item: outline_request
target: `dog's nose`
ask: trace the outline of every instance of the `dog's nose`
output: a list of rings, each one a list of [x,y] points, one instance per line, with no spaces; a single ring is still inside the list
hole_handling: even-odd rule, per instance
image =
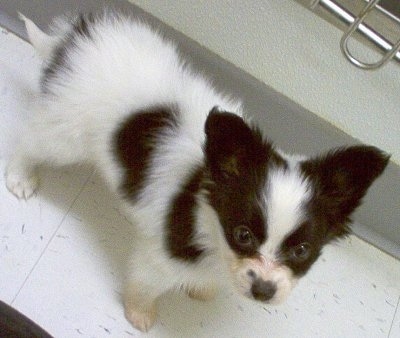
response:
[[[265,281],[259,278],[253,282],[251,289],[252,294],[255,299],[261,301],[265,301],[269,300],[273,297],[276,292],[277,288],[275,284],[270,281]]]

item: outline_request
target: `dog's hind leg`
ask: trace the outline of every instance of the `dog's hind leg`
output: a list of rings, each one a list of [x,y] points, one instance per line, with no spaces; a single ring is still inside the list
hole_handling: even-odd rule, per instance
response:
[[[78,162],[82,162],[87,156],[85,146],[79,132],[66,123],[59,123],[54,117],[48,118],[52,115],[46,113],[35,116],[26,127],[22,129],[21,138],[19,143],[9,162],[5,173],[6,185],[9,191],[13,193],[16,197],[27,199],[34,193],[38,185],[38,179],[36,173],[36,167],[43,163],[60,166],[73,164]]]
[[[21,150],[19,151],[17,150],[10,161],[6,169],[5,176],[6,181],[6,185],[9,191],[14,194],[18,198],[22,198],[27,199],[32,196],[37,188],[38,184],[38,178],[35,171],[35,165],[32,157]]]

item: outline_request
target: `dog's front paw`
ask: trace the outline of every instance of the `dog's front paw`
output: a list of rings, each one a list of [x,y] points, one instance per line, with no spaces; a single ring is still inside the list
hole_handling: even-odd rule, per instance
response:
[[[217,292],[216,288],[208,287],[209,288],[201,287],[199,288],[191,288],[186,291],[187,295],[191,298],[196,300],[205,301],[209,301],[215,298]]]
[[[127,319],[134,327],[143,332],[147,332],[153,325],[156,319],[156,310],[155,306],[149,309],[144,310],[140,310],[130,305],[125,305],[125,315]]]
[[[37,189],[38,185],[38,179],[36,175],[32,173],[31,175],[26,175],[22,173],[13,172],[8,169],[5,175],[7,189],[19,199],[27,199],[31,197]]]

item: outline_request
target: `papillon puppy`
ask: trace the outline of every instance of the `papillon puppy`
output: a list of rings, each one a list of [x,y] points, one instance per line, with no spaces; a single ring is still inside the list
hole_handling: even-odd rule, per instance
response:
[[[124,296],[125,316],[138,330],[147,331],[156,320],[156,299],[168,290],[183,290],[192,298],[206,300],[212,298],[219,286],[230,283],[244,296],[264,303],[275,304],[285,300],[298,280],[308,272],[326,244],[349,233],[350,216],[376,178],[382,173],[390,157],[377,148],[361,145],[339,148],[313,158],[286,155],[275,147],[244,113],[240,100],[224,95],[217,91],[205,77],[197,73],[182,59],[175,44],[145,23],[118,14],[106,13],[99,15],[84,15],[56,19],[49,34],[44,33],[30,20],[20,15],[25,22],[30,41],[43,60],[39,92],[32,106],[32,115],[21,135],[21,140],[7,167],[5,175],[8,189],[19,198],[29,198],[39,185],[35,170],[40,163],[61,166],[84,162],[93,163],[112,191],[118,196],[125,213],[138,233],[132,240],[132,249]]]

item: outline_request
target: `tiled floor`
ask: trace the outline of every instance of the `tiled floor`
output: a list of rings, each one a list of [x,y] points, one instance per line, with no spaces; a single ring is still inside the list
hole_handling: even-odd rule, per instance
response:
[[[6,190],[2,173],[0,176],[0,299],[21,311],[57,337],[138,337],[142,335],[127,323],[123,315],[120,296],[122,274],[126,249],[130,243],[130,226],[118,212],[114,201],[102,182],[90,168],[75,167],[63,169],[42,169],[40,173],[42,183],[39,193],[27,202],[17,200]],[[159,321],[147,337],[372,337],[400,337],[400,262],[352,236],[350,239],[328,248],[313,270],[303,279],[286,304],[278,307],[265,306],[242,299],[229,289],[222,291],[215,301],[207,303],[197,302],[179,294],[169,294],[161,299]],[[39,64],[30,46],[10,33],[0,29],[0,171],[2,172],[24,119],[29,113],[29,98],[35,85]]]

